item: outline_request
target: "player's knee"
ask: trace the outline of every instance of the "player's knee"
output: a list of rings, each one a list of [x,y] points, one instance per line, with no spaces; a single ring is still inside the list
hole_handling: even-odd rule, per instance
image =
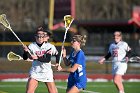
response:
[[[115,79],[113,80],[114,84],[118,84],[119,83],[118,79]]]
[[[34,91],[28,90],[27,89],[26,93],[34,93]]]
[[[49,93],[58,93],[58,92],[54,90],[50,90],[52,91],[49,91]]]
[[[49,93],[58,93],[57,89],[53,88],[49,88]]]

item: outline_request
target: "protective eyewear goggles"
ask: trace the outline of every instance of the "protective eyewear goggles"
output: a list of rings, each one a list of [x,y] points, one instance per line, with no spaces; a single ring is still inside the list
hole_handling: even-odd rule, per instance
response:
[[[35,37],[40,38],[44,38],[44,34],[39,34],[35,35]]]

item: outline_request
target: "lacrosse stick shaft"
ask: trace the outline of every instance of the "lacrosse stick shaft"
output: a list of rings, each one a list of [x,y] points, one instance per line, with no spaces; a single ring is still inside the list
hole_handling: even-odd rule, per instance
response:
[[[62,59],[62,57],[63,49],[66,37],[67,33],[69,28],[66,28],[66,29],[63,42],[62,43],[61,51],[59,61],[59,67]]]
[[[61,51],[59,61],[59,67],[60,65],[62,56],[63,50],[64,45],[67,33],[67,32],[70,27],[70,26],[72,23],[74,19],[71,17],[73,16],[67,15],[65,17],[64,15],[65,27],[66,31],[65,32],[64,39],[62,43]]]
[[[18,40],[24,47],[25,45],[15,33],[11,28],[10,26],[9,28],[10,30]],[[31,56],[31,52],[29,51],[28,52]]]
[[[7,15],[4,14],[0,15],[0,23],[1,23],[12,32],[15,36],[20,42],[23,46],[25,46],[15,33],[12,29],[10,25],[10,24],[6,18],[6,16]]]
[[[11,28],[9,28],[10,30],[15,36],[22,45],[25,46],[23,43],[15,33]]]

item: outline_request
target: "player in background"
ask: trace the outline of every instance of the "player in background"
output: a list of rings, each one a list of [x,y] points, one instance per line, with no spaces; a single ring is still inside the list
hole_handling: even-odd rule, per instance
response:
[[[53,76],[53,72],[51,66],[51,56],[58,53],[58,52],[55,47],[55,46],[49,43],[44,42],[44,36],[45,38],[44,30],[38,28],[35,35],[36,42],[31,43],[28,47],[28,48],[25,46],[23,46],[24,50],[24,52],[23,56],[24,60],[29,59],[27,58],[33,59],[32,66],[29,73],[29,77],[28,82],[26,88],[26,93],[34,93],[38,85],[39,80],[40,82],[44,82],[48,89],[48,92],[51,93],[58,93],[57,90],[57,89],[54,82]],[[31,51],[32,55],[29,55],[28,51]]]
[[[86,36],[76,35],[74,35],[72,39],[71,44],[72,48],[73,48],[68,59],[66,57],[66,51],[63,47],[63,60],[66,66],[71,66],[71,68],[63,68],[60,66],[58,66],[58,71],[66,72],[70,72],[68,79],[67,88],[66,93],[79,93],[80,91],[81,90],[86,88],[87,79],[86,74],[86,61],[84,52],[81,49],[81,47],[85,45],[86,41],[86,39],[85,41]]]
[[[115,84],[119,92],[120,93],[125,93],[124,90],[123,84],[122,81],[122,77],[124,74],[125,72],[126,74],[127,66],[127,62],[128,60],[127,53],[131,50],[127,43],[122,40],[122,32],[120,31],[115,31],[113,36],[114,40],[114,42],[110,44],[108,53],[105,55],[107,56],[105,56],[98,61],[100,62],[98,63],[103,64],[103,62],[111,57],[112,57],[112,63],[113,61],[112,66],[112,71],[114,84]]]

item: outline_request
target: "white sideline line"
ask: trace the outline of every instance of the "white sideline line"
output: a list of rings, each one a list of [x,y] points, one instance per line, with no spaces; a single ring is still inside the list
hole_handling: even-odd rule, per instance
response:
[[[82,92],[87,93],[101,93],[99,92],[95,92],[86,90],[82,90]],[[66,89],[66,87],[62,86],[56,86],[58,88],[67,90]]]

